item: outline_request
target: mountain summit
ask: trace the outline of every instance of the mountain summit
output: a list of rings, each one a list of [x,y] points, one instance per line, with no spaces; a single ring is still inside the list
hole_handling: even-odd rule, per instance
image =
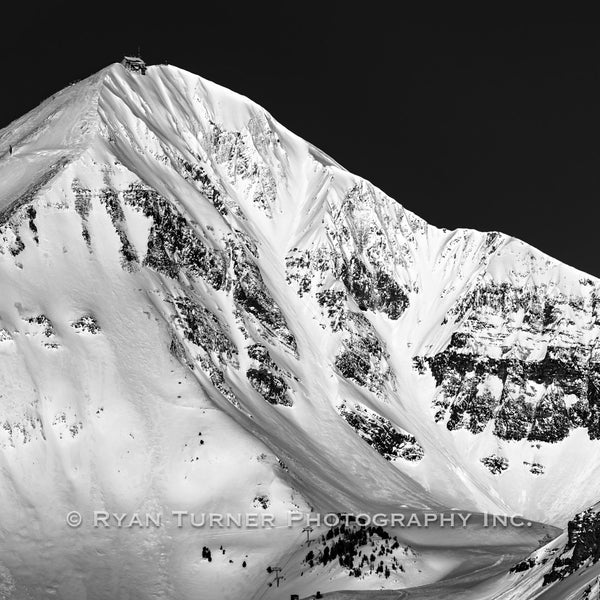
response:
[[[198,513],[267,511],[282,517],[290,511],[378,512],[458,509],[513,514],[559,526],[600,499],[598,468],[600,428],[599,281],[558,262],[522,242],[502,234],[435,228],[283,127],[250,100],[173,66],[152,66],[142,75],[116,64],[60,92],[0,132],[0,444],[3,469],[0,473],[0,581],[16,597],[104,598],[135,597],[193,598],[202,587],[210,598],[239,598],[263,591],[265,567],[284,560],[296,543],[296,530],[222,532],[175,528],[92,528],[87,518],[98,509],[118,513],[182,510]],[[318,570],[312,580],[301,555],[284,591],[320,584],[322,590],[398,588],[431,583],[459,569],[465,554],[433,559],[423,549],[403,555],[410,565],[390,579],[349,577]],[[527,533],[495,532],[505,560],[535,545],[544,528],[537,525]],[[476,527],[454,545],[496,545]],[[64,516],[75,509],[85,517],[81,528],[68,529]],[[406,544],[436,545],[413,532]],[[208,562],[203,545],[219,553]]]

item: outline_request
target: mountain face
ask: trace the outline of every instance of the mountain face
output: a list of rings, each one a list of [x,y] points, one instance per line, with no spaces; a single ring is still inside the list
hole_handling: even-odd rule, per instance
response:
[[[547,532],[542,526],[514,534],[496,532],[497,544],[478,527],[448,543],[405,532],[390,555],[408,565],[391,579],[374,572],[351,580],[293,553],[297,532],[288,529],[229,532],[188,528],[92,528],[88,517],[97,509],[117,513],[182,510],[198,513],[268,511],[282,518],[290,511],[366,512],[447,509],[512,514],[560,526],[599,499],[600,397],[600,282],[504,234],[436,229],[290,132],[250,100],[172,66],[152,66],[144,76],[116,64],[60,92],[0,132],[0,507],[0,590],[14,598],[189,598],[203,588],[210,598],[242,598],[251,593],[275,593],[265,587],[265,566],[291,559],[285,592],[345,589],[400,588],[431,583],[458,571],[474,545],[486,546],[490,564],[526,554]],[[76,509],[85,517],[81,528],[67,528],[64,515]]]

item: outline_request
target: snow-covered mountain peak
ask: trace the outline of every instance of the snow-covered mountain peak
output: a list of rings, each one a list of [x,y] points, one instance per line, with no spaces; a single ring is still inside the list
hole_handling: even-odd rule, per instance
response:
[[[0,378],[5,403],[0,418],[0,448],[5,459],[0,488],[8,538],[18,541],[31,516],[54,542],[64,536],[64,520],[52,511],[150,508],[234,512],[266,507],[281,517],[289,510],[382,511],[457,508],[515,514],[559,524],[600,497],[597,473],[600,431],[600,289],[597,281],[506,235],[462,229],[450,232],[432,226],[288,130],[250,100],[173,66],[153,66],[142,75],[115,64],[59,93],[0,132]],[[156,586],[188,598],[166,564],[144,570],[146,591]],[[185,554],[193,538],[159,531],[151,543],[155,555]],[[94,537],[69,533],[70,549],[52,545],[58,557],[96,547]],[[101,546],[127,558],[133,549],[108,533]],[[261,549],[254,574],[282,548],[253,539]],[[19,571],[18,562],[0,553],[0,560]],[[184,560],[185,577],[200,577]],[[52,587],[58,575],[44,572]],[[229,579],[241,586],[242,572]],[[31,557],[31,546],[18,549]]]

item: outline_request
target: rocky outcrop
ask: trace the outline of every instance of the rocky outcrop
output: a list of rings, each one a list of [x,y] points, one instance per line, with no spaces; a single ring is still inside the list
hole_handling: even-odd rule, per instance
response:
[[[246,375],[250,384],[265,400],[271,404],[276,405],[292,406],[293,402],[291,396],[288,385],[285,380],[283,372],[272,359],[267,349],[263,346],[259,344],[254,344],[247,349],[249,358],[253,361],[253,366],[247,370]]]
[[[54,327],[50,319],[44,314],[41,314],[23,319],[28,323],[34,325],[36,329],[34,333],[41,335],[41,342],[44,347],[51,349],[55,349],[59,348]]]
[[[354,312],[348,312],[343,325],[343,344],[335,358],[335,366],[342,376],[379,395],[383,394],[384,388],[386,383],[394,384],[393,374],[387,362],[388,355],[383,343],[369,321],[362,313]]]
[[[380,214],[383,209],[375,191],[365,184],[353,186],[331,209],[333,214],[324,221],[329,240],[304,250],[293,248],[286,257],[286,272],[288,283],[295,286],[300,296],[310,293],[317,297],[321,306],[328,306],[327,314],[334,328],[336,314],[330,310],[333,297],[327,295],[331,290],[332,278],[343,285],[344,290],[337,288],[335,294],[347,294],[360,310],[384,313],[392,320],[397,320],[403,315],[409,305],[409,289],[399,281],[395,271],[396,267],[406,267],[412,256],[408,242],[413,237],[405,215],[394,215],[400,219],[396,222],[389,216]]]
[[[225,371],[229,368],[239,369],[238,349],[230,338],[227,326],[210,311],[188,297],[182,296],[170,300],[176,312],[173,321],[173,328],[170,349],[171,353],[192,370],[198,369],[204,372],[220,394],[239,409],[241,403],[225,379]]]
[[[423,372],[430,370],[439,389],[434,400],[437,421],[445,421],[448,429],[464,428],[475,434],[480,433],[492,421],[495,436],[507,440],[527,439],[532,441],[557,442],[567,437],[575,427],[585,427],[591,440],[600,437],[599,423],[600,397],[600,361],[594,341],[585,343],[580,329],[595,329],[598,324],[598,306],[596,289],[583,282],[583,297],[552,293],[544,286],[519,290],[506,284],[482,284],[459,303],[463,323],[453,335],[446,349],[433,356],[417,357],[414,365]]]
[[[237,244],[233,249],[233,266],[235,277],[233,285],[233,299],[237,308],[244,317],[249,319],[255,323],[265,338],[275,338],[287,347],[292,352],[297,356],[297,346],[296,341],[281,310],[272,297],[262,277],[260,270]]]
[[[76,331],[82,333],[86,332],[94,335],[99,333],[101,329],[96,319],[93,315],[84,315],[71,324],[71,325]]]
[[[270,168],[256,148],[251,131],[237,131],[227,130],[211,120],[210,142],[214,157],[216,162],[224,166],[229,182],[236,190],[239,195],[248,200],[271,217],[273,204],[275,203],[277,194],[277,184]],[[277,144],[273,133],[270,140]]]
[[[343,402],[338,408],[339,413],[358,434],[364,440],[388,461],[392,461],[400,458],[409,461],[420,461],[424,455],[423,449],[414,436],[395,426],[387,419],[366,407],[356,403]]]
[[[365,264],[358,258],[353,256],[348,260],[344,261],[340,269],[340,278],[354,299],[361,310],[381,311],[388,315],[390,319],[395,320],[401,316],[409,304],[407,295],[391,275],[380,269],[370,273]]]
[[[110,217],[121,242],[120,252],[122,259],[122,267],[131,271],[136,269],[138,262],[138,257],[136,252],[128,238],[126,220],[118,193],[112,188],[106,187],[101,190],[99,196],[101,202],[104,206]]]
[[[142,212],[152,223],[148,239],[146,255],[143,264],[172,278],[177,278],[180,271],[193,278],[201,278],[218,291],[223,287],[226,279],[227,261],[223,254],[207,245],[191,226],[184,216],[179,213],[173,205],[154,191],[139,184],[132,184],[123,194],[123,201]]]
[[[207,355],[224,365],[237,366],[237,358],[238,352],[237,348],[228,335],[227,326],[222,322],[210,311],[188,297],[184,296],[172,299],[177,312],[176,325],[182,330],[184,337],[198,347]]]
[[[568,540],[562,551],[553,561],[551,570],[544,577],[543,584],[546,585],[564,579],[583,567],[596,563],[600,560],[600,515],[592,508],[578,514],[568,523],[567,530]]]
[[[91,210],[92,202],[92,193],[90,189],[85,187],[76,179],[72,183],[71,188],[75,198],[74,207],[82,222],[82,236],[91,251],[91,240],[88,225],[88,218]]]
[[[507,459],[498,455],[492,454],[492,455],[485,457],[481,459],[481,463],[494,475],[498,475],[509,468],[509,463]]]

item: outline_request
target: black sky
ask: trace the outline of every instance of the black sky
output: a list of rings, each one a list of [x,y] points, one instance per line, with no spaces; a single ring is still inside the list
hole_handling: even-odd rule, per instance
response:
[[[598,245],[600,182],[600,37],[597,23],[513,24],[448,24],[405,21],[364,1],[359,12],[340,2],[256,3],[151,3],[101,2],[94,6],[57,1],[15,9],[0,41],[3,59],[0,128],[72,81],[83,78],[140,47],[147,63],[170,62],[247,95],[270,111],[280,122],[324,150],[351,171],[367,178],[403,205],[437,226],[499,230],[515,235],[567,263],[600,276]]]

